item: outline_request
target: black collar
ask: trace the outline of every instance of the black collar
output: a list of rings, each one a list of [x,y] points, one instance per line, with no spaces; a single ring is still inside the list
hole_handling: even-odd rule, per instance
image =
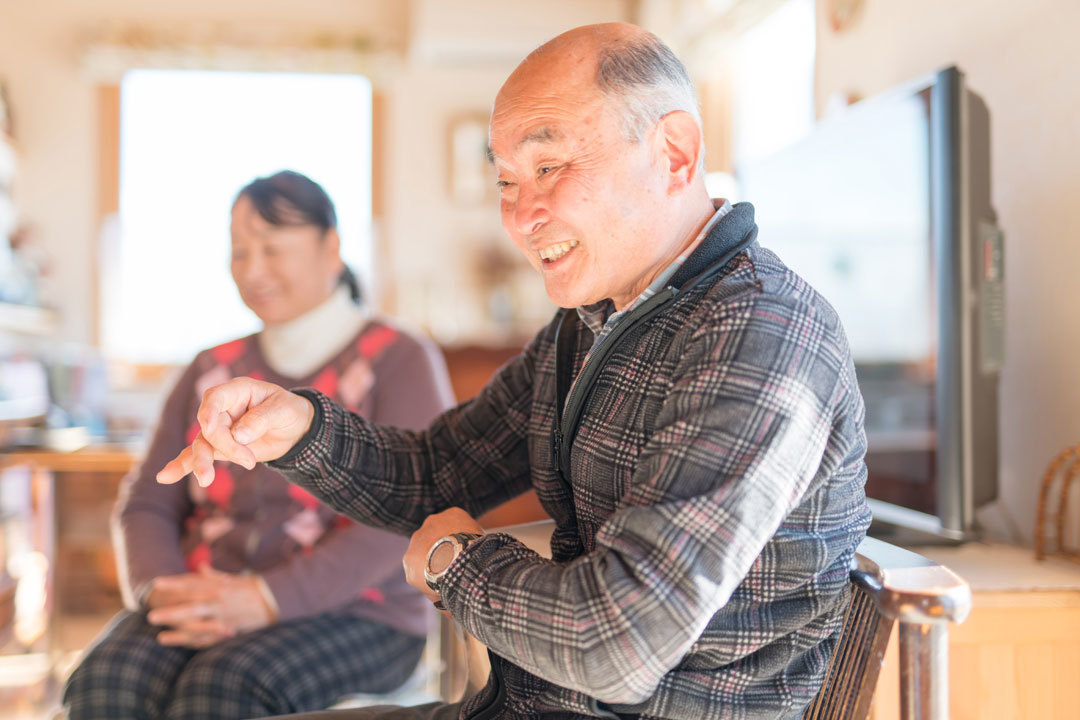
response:
[[[755,243],[758,229],[754,221],[754,208],[749,202],[741,202],[733,206],[731,212],[719,219],[699,245],[668,282],[670,286],[680,289],[706,271],[740,245],[748,247]]]

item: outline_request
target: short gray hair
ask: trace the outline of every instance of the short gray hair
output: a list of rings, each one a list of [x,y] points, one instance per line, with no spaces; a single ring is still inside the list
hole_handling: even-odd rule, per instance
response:
[[[701,117],[697,99],[686,68],[670,48],[654,35],[650,33],[626,42],[604,48],[600,52],[596,74],[596,82],[601,91],[623,105],[623,129],[629,139],[638,141],[665,115],[673,111],[680,110],[690,113],[701,127]]]

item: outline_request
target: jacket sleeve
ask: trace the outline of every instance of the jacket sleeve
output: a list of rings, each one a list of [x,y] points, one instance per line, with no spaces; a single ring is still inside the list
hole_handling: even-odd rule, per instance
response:
[[[492,534],[473,542],[446,572],[442,600],[453,617],[493,652],[548,681],[612,704],[641,703],[654,693],[661,679],[682,660],[716,612],[725,605],[789,512],[801,501],[814,479],[832,471],[844,456],[830,441],[840,369],[825,329],[812,310],[759,301],[723,319],[688,342],[652,433],[643,446],[629,488],[616,511],[599,529],[592,552],[561,565],[540,557],[507,535]],[[792,327],[798,330],[798,345],[791,344]]]
[[[328,611],[356,599],[364,590],[377,587],[397,576],[404,582],[401,560],[408,545],[408,538],[360,524],[345,523],[331,529],[322,537],[311,553],[293,555],[288,561],[261,573],[274,596],[282,620]],[[401,333],[382,359],[372,392],[376,394],[371,421],[412,429],[422,428],[452,403],[449,380],[442,356],[433,345]]]
[[[188,492],[186,480],[170,485],[156,483],[156,473],[186,447],[188,426],[193,422],[194,383],[198,375],[197,365],[194,361],[185,371],[167,398],[147,452],[139,466],[123,479],[111,521],[113,542],[117,558],[119,580],[125,604],[129,609],[137,609],[143,602],[151,580],[159,576],[188,572],[179,546],[183,524],[193,508]]]
[[[532,399],[536,338],[521,354],[506,364],[477,397],[438,416],[425,431],[411,431],[376,424],[346,411],[315,390],[300,390],[316,407],[310,431],[285,456],[268,464],[336,510],[363,523],[405,534],[412,534],[429,515],[458,505],[475,517],[530,488],[527,434]]]

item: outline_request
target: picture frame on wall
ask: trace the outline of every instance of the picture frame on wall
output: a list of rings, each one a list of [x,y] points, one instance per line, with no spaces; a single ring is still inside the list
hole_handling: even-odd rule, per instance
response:
[[[477,205],[494,200],[497,196],[494,173],[487,160],[488,140],[488,114],[478,112],[458,116],[451,121],[449,128],[449,194],[456,205]]]

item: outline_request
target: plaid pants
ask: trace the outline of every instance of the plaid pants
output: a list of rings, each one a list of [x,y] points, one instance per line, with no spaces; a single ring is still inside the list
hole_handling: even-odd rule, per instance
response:
[[[163,646],[154,639],[160,628],[148,624],[143,613],[124,611],[112,620],[68,679],[62,698],[70,720],[178,720],[182,719],[229,720],[319,710],[350,693],[382,693],[395,689],[407,680],[420,658],[425,640],[366,619],[332,613],[286,622],[230,638],[202,651]]]

